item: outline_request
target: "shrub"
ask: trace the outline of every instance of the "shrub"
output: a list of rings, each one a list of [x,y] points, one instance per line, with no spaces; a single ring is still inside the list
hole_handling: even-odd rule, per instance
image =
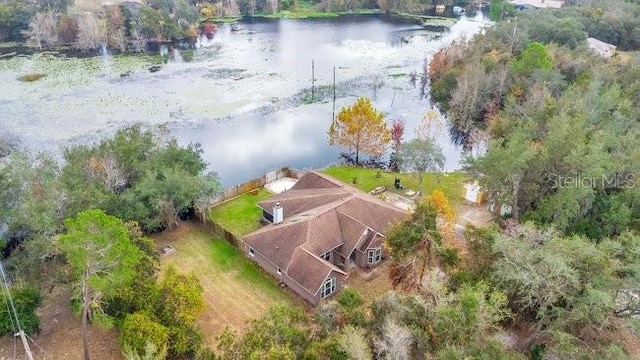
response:
[[[39,326],[39,320],[36,311],[41,302],[41,298],[39,292],[35,287],[24,285],[19,285],[10,289],[11,296],[22,328],[27,334],[32,334],[38,330]],[[0,307],[0,335],[13,335],[16,330],[14,326],[15,319],[9,312],[8,307],[4,305]],[[7,300],[4,292],[0,294],[0,303],[6,304]]]
[[[166,351],[169,333],[166,327],[156,322],[145,314],[139,313],[127,315],[124,321],[121,329],[120,340],[122,348],[127,350],[127,352],[131,352],[143,357],[149,343],[153,344],[154,348],[162,351]]]

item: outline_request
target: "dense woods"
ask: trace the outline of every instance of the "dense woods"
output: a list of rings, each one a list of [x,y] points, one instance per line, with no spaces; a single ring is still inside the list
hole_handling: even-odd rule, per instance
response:
[[[434,8],[435,3],[410,0],[248,0],[159,0],[131,1],[87,8],[75,5],[72,0],[7,0],[0,3],[0,41],[25,42],[39,50],[70,46],[82,51],[95,50],[105,46],[113,51],[126,52],[144,52],[149,44],[172,42],[194,44],[199,36],[204,35],[211,38],[216,28],[214,23],[222,20],[237,19],[242,16],[281,16],[292,13],[302,17],[319,17],[358,11],[379,10],[383,12],[424,14]]]
[[[616,359],[632,358],[618,336],[626,330],[625,320],[640,311],[639,303],[632,294],[638,288],[640,251],[640,238],[631,231],[596,243],[582,236],[566,236],[554,230],[537,228],[533,224],[512,225],[507,228],[467,228],[468,253],[464,254],[456,245],[449,242],[436,219],[444,214],[435,194],[422,201],[411,219],[389,231],[387,244],[393,256],[391,275],[396,289],[368,304],[355,290],[345,289],[333,300],[324,302],[317,307],[312,318],[294,309],[275,308],[251,324],[249,332],[241,335],[227,329],[219,338],[218,353],[222,359],[269,358],[288,359],[462,359],[500,359],[583,358]]]
[[[395,289],[378,298],[368,298],[349,287],[314,308],[275,306],[240,333],[228,328],[218,337],[216,349],[207,348],[196,322],[205,308],[203,288],[195,276],[170,267],[159,273],[159,256],[150,234],[177,227],[179,220],[203,208],[222,190],[217,175],[208,171],[199,144],[183,146],[161,134],[132,126],[96,143],[65,148],[61,159],[20,149],[10,137],[0,137],[0,214],[2,259],[13,283],[11,293],[26,332],[38,332],[41,297],[57,285],[74,289],[69,301],[87,326],[116,326],[126,359],[616,359],[637,358],[640,330],[640,121],[640,6],[637,1],[593,0],[554,9],[520,12],[492,2],[501,20],[474,38],[456,42],[436,53],[425,69],[432,98],[447,115],[453,140],[462,147],[482,149],[465,161],[465,171],[487,191],[490,202],[510,205],[512,212],[486,228],[457,228],[454,202],[439,191],[423,196],[409,219],[390,228],[384,245],[389,257],[389,280]],[[114,6],[99,14],[75,14],[67,1],[35,0],[22,7],[12,0],[0,3],[0,38],[17,40],[26,34],[36,46],[46,47],[68,42],[88,49],[98,47],[106,38],[110,48],[193,35],[204,19],[240,12],[271,11],[298,6],[296,2],[210,3],[198,8],[187,0],[151,1],[133,13]],[[342,110],[329,130],[329,142],[348,150],[345,158],[360,166],[364,154],[376,159],[391,145],[391,169],[421,173],[441,169],[444,157],[429,135],[428,126],[433,113],[428,113],[414,140],[403,142],[404,123],[398,119],[387,125],[368,99],[362,98]],[[586,43],[590,36],[617,46],[617,53],[609,58],[592,52]],[[0,334],[16,333],[5,306],[0,307]],[[385,8],[420,11],[422,3],[384,2]]]
[[[73,286],[74,292],[71,301],[79,310],[83,324],[85,358],[89,357],[87,328],[90,324],[121,327],[123,350],[133,355],[142,353],[147,347],[147,339],[140,339],[141,334],[156,333],[152,350],[175,357],[202,352],[202,338],[194,321],[203,308],[202,288],[193,276],[180,274],[169,268],[158,281],[158,255],[154,242],[146,236],[153,232],[176,227],[181,216],[191,217],[194,209],[206,207],[209,200],[222,190],[216,174],[207,172],[198,145],[179,146],[176,141],[136,126],[124,129],[96,144],[72,146],[65,149],[63,163],[45,153],[34,154],[13,146],[0,161],[0,180],[1,192],[0,213],[5,227],[1,244],[2,258],[14,286],[11,291],[22,324],[28,333],[38,332],[38,317],[34,314],[41,301],[40,292],[46,293],[57,287]],[[3,310],[0,331],[4,334],[14,334],[16,326]],[[134,330],[130,321],[142,318]]]
[[[635,25],[613,26],[613,19],[624,25],[640,7],[624,2],[611,2],[606,8],[597,4],[525,14],[498,24],[484,35],[467,42],[460,42],[436,54],[429,68],[433,96],[447,113],[452,123],[451,132],[457,142],[466,146],[488,146],[487,155],[468,161],[468,169],[478,175],[493,199],[512,205],[514,218],[552,225],[567,234],[580,234],[595,240],[618,235],[629,229],[638,230],[640,215],[638,178],[640,158],[637,146],[640,134],[640,76],[637,52],[624,52],[619,50],[638,50],[638,45],[627,36],[639,30]],[[589,36],[607,40],[620,47],[617,54],[608,60],[588,50],[585,40]],[[592,13],[599,14],[596,22]]]

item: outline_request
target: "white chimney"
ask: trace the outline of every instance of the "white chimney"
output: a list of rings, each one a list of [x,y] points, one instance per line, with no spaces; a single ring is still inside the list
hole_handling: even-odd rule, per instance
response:
[[[283,220],[283,209],[280,205],[278,201],[273,208],[273,224],[278,224],[282,222]]]

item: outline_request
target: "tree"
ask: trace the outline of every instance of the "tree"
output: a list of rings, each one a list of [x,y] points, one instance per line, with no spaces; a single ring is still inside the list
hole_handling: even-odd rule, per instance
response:
[[[38,331],[40,321],[36,311],[40,305],[41,301],[41,296],[36,288],[28,285],[15,285],[9,289],[17,314],[22,329],[28,334],[33,334]],[[9,306],[7,296],[3,288],[0,294],[0,303],[8,305],[6,306],[0,306],[0,335],[13,337],[16,331],[15,320]]]
[[[30,44],[37,47],[40,50],[54,46],[58,43],[58,38],[57,15],[52,12],[47,12],[45,13],[37,13],[31,20],[29,24],[28,29],[24,31],[24,35]]]
[[[536,321],[536,330],[547,334],[556,331],[567,333],[579,338],[598,332],[611,323],[613,316],[630,316],[635,312],[618,312],[626,307],[623,300],[628,291],[636,291],[640,284],[638,264],[640,243],[636,234],[628,233],[597,243],[592,242],[580,236],[565,236],[552,229],[538,229],[530,223],[517,227],[509,234],[498,234],[491,248],[496,259],[492,267],[492,282],[507,293],[513,312],[521,318],[528,319],[534,317]]]
[[[440,231],[443,237],[444,244],[450,247],[455,247],[460,250],[464,250],[466,246],[457,242],[455,229],[457,216],[454,208],[442,190],[436,189],[430,194],[430,198],[439,215],[441,216],[443,221],[440,227]]]
[[[75,42],[78,36],[78,26],[77,21],[73,18],[67,15],[61,15],[59,21],[59,39],[62,44],[71,44]]]
[[[475,159],[468,159],[468,168],[480,175],[480,182],[489,192],[489,196],[496,201],[503,201],[511,204],[513,218],[517,221],[519,217],[519,195],[524,182],[528,180],[526,176],[530,166],[530,162],[535,158],[538,151],[529,137],[533,135],[524,124],[519,130],[515,131],[502,141],[494,140],[490,142],[489,150],[485,156]]]
[[[111,296],[118,287],[131,281],[135,275],[135,267],[142,256],[141,252],[132,242],[127,228],[121,220],[106,214],[101,210],[88,210],[78,214],[75,218],[66,219],[65,223],[67,230],[65,234],[60,237],[58,243],[72,268],[74,277],[80,288],[80,301],[82,308],[82,331],[84,354],[84,359],[89,360],[88,325],[91,320],[103,318],[102,307],[103,300]]]
[[[413,340],[410,330],[400,324],[394,319],[390,317],[387,317],[383,329],[383,338],[374,340],[374,345],[376,349],[376,353],[380,355],[382,358],[392,360],[400,360],[410,358],[410,351]]]
[[[99,24],[99,21],[95,14],[88,12],[80,14],[77,20],[77,33],[78,31],[75,47],[81,50],[91,50],[99,48],[100,44],[106,43],[106,35],[104,29],[104,27]]]
[[[417,205],[410,219],[392,226],[387,233],[386,244],[393,256],[394,262],[391,267],[390,276],[394,286],[401,284],[408,289],[421,289],[425,272],[434,266],[441,243],[441,236],[437,229],[437,209],[425,196]]]
[[[161,310],[159,315],[165,324],[172,325],[192,325],[204,309],[203,290],[202,286],[194,275],[187,275],[178,273],[172,266],[165,271],[164,277],[159,286],[159,306]]]
[[[200,346],[202,340],[200,334],[194,324],[205,308],[203,296],[203,289],[197,278],[193,274],[189,275],[178,273],[172,266],[165,271],[164,277],[160,283],[158,293],[158,302],[156,306],[156,311],[162,324],[167,327],[169,335],[168,345],[170,354],[177,356],[184,355],[191,352],[195,352]]]
[[[522,52],[514,64],[514,68],[518,73],[525,74],[530,74],[537,70],[548,70],[552,68],[553,62],[544,45],[538,42],[532,42],[527,45],[526,49]]]
[[[267,358],[276,359],[280,358],[287,359],[300,358],[309,344],[310,336],[305,313],[299,309],[281,305],[276,305],[268,310],[261,318],[252,321],[250,329],[238,340],[233,332],[226,330],[221,336],[218,349],[228,359],[260,359]]]
[[[7,258],[7,267],[12,270],[15,276],[39,287],[56,282],[58,267],[52,265],[58,260],[52,256],[55,252],[51,245],[51,237],[62,230],[66,197],[58,178],[60,169],[54,158],[46,154],[31,154],[16,150],[0,162],[0,219],[8,226],[4,236],[6,240],[2,253],[3,257]]]
[[[504,292],[490,288],[487,283],[481,282],[474,285],[465,285],[457,292],[436,306],[435,320],[433,325],[435,342],[442,346],[446,344],[453,345],[472,346],[479,343],[483,340],[483,335],[498,328],[499,323],[509,317],[510,313],[507,307],[507,297]]]
[[[0,40],[17,41],[22,41],[23,37],[22,32],[28,28],[31,19],[38,9],[34,4],[25,4],[25,2],[20,0],[12,0],[0,2]]]
[[[373,108],[371,101],[367,98],[359,98],[353,105],[342,108],[337,117],[330,127],[329,132],[329,144],[345,148],[350,152],[355,152],[355,156],[354,161],[356,165],[360,165],[360,152],[372,156],[380,156],[384,154],[387,146],[391,139],[391,133],[384,121],[384,115]]]
[[[168,14],[159,9],[155,10],[149,7],[142,7],[140,10],[140,24],[142,32],[149,38],[157,39],[157,41],[168,40],[178,35],[178,28],[176,23],[170,18]]]
[[[489,5],[489,18],[493,21],[501,21],[504,17],[509,16],[515,13],[515,8],[505,0],[490,0]]]
[[[122,325],[120,335],[120,340],[122,348],[128,353],[132,353],[141,357],[146,352],[150,344],[161,353],[166,353],[167,349],[167,344],[169,335],[166,327],[158,323],[143,313],[135,313],[126,316]]]
[[[125,19],[119,6],[107,6],[105,9],[105,19],[104,19],[106,30],[105,28],[107,43],[107,45],[111,48],[117,49],[122,52],[126,50],[125,28],[124,23]]]
[[[181,148],[174,139],[164,142],[156,141],[152,132],[143,130],[139,126],[119,130],[113,138],[103,140],[98,146],[78,146],[66,149],[64,154],[66,162],[61,178],[68,192],[68,211],[71,215],[88,208],[101,208],[118,217],[128,221],[136,221],[146,233],[166,228],[175,227],[179,219],[179,214],[196,208],[203,209],[209,204],[209,200],[222,190],[218,177],[213,173],[205,173],[206,165],[202,158],[202,150],[196,143]]]
[[[403,120],[399,119],[395,119],[392,123],[391,129],[392,153],[390,157],[390,162],[389,167],[391,171],[398,172],[399,170],[398,157],[398,153],[403,140],[405,125]]]
[[[373,355],[368,343],[365,330],[361,328],[357,328],[349,325],[344,328],[341,332],[338,340],[341,347],[347,354],[349,359],[358,360],[369,360],[373,359]]]
[[[398,159],[400,167],[403,171],[413,171],[417,172],[419,181],[419,188],[422,189],[423,173],[430,171],[436,171],[441,170],[444,166],[445,158],[440,147],[431,138],[415,138],[409,142],[401,145],[398,154]]]

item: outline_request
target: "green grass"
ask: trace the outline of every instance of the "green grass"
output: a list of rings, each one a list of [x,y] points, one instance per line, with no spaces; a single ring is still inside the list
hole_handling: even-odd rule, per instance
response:
[[[215,23],[234,23],[239,21],[243,19],[242,18],[241,16],[225,16],[227,17],[222,17],[216,18],[212,21]]]
[[[331,18],[343,15],[357,14],[362,15],[379,13],[379,9],[356,9],[350,12],[326,12],[317,10],[317,5],[307,0],[299,0],[296,9],[282,10],[272,14],[270,13],[264,13],[256,14],[255,17],[274,18],[301,19],[322,18]]]
[[[274,281],[265,275],[255,263],[248,261],[240,251],[228,242],[218,239],[214,239],[208,235],[209,255],[212,261],[211,270],[229,273],[234,273],[237,281],[250,283],[252,287],[258,289],[262,292],[266,292],[275,301],[285,301],[289,300],[283,292],[279,289]]]
[[[410,189],[415,191],[420,190],[424,194],[430,194],[433,190],[440,189],[454,203],[461,201],[464,193],[463,183],[468,180],[466,175],[462,172],[440,173],[428,173],[423,175],[423,181],[422,188],[418,189],[419,182],[417,174],[413,173],[396,173],[375,169],[340,165],[327,168],[321,171],[348,184],[353,184],[363,191],[368,192],[379,186],[385,186],[388,190],[395,191],[394,184],[395,177],[399,177],[406,190]]]
[[[7,48],[11,48],[16,47],[23,44],[15,42],[0,42],[0,49]]]
[[[217,223],[232,233],[237,236],[242,236],[256,230],[260,227],[259,222],[261,215],[261,209],[256,206],[257,202],[270,198],[274,195],[265,189],[262,189],[256,193],[247,193],[213,208],[209,212],[208,218]]]
[[[191,273],[195,275],[203,287],[206,308],[198,323],[204,333],[207,345],[215,346],[217,337],[227,325],[233,330],[242,331],[246,329],[250,320],[262,316],[269,307],[283,303],[289,306],[297,306],[296,299],[278,287],[277,282],[266,274],[254,263],[245,258],[241,252],[226,241],[218,239],[206,229],[196,224],[182,223],[177,231],[166,231],[156,236],[156,243],[160,247],[170,244],[175,248],[175,252],[160,259],[163,270],[172,265],[181,273]]]

